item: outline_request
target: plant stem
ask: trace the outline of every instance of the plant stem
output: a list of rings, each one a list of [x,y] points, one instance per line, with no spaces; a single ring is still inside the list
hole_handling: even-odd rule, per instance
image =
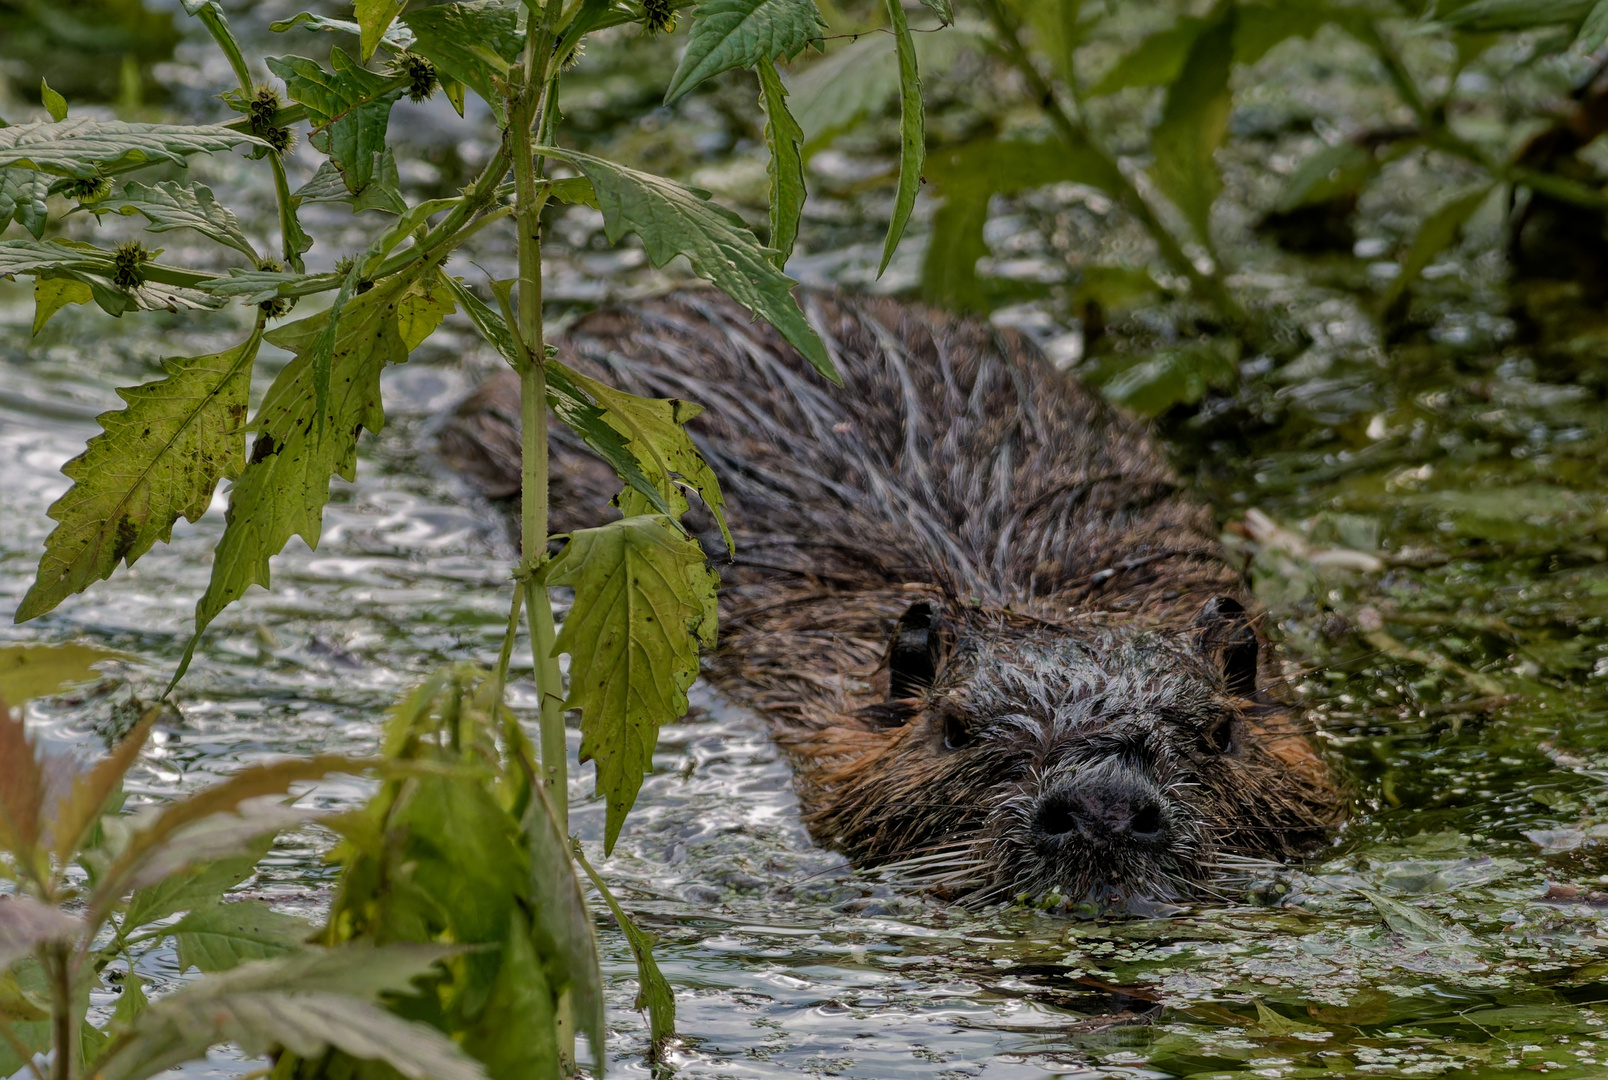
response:
[[[1222,283],[1219,264],[1210,275],[1200,270],[1118,165],[1114,157],[1097,143],[1089,129],[1064,107],[1055,88],[1038,69],[1022,44],[1017,26],[998,0],[978,0],[1011,64],[1021,73],[1036,101],[1069,147],[1094,159],[1102,176],[1099,183],[1133,215],[1151,236],[1169,267],[1189,280],[1192,290],[1212,304],[1223,318],[1241,330],[1249,327],[1251,319]]]
[[[52,1039],[53,1057],[51,1067],[51,1080],[71,1080],[75,1047],[74,1042],[75,1030],[71,986],[71,966],[68,961],[68,946],[58,944],[47,948],[45,967],[50,981]]]

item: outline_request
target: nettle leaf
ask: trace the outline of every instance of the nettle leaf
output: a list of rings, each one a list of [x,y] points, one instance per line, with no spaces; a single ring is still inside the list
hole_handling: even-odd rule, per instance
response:
[[[1152,149],[1155,160],[1150,172],[1158,188],[1180,209],[1202,241],[1210,239],[1210,209],[1223,184],[1213,156],[1226,135],[1232,106],[1229,78],[1233,63],[1232,43],[1235,30],[1235,9],[1231,7],[1221,19],[1202,33],[1193,44],[1181,73],[1169,88],[1162,118],[1152,134]]]
[[[362,60],[367,63],[379,45],[391,31],[392,24],[406,4],[406,0],[355,0],[354,15],[360,36],[360,49]],[[281,28],[276,24],[273,29]]]
[[[728,70],[750,67],[760,62],[794,58],[811,40],[820,38],[827,28],[812,0],[703,0],[695,10],[688,44],[666,93],[666,104],[673,103],[707,79]]]
[[[260,1056],[280,1047],[301,1057],[313,1057],[333,1046],[358,1059],[382,1061],[410,1080],[485,1080],[484,1070],[443,1034],[423,1024],[404,1020],[371,1001],[382,990],[410,990],[409,978],[426,973],[448,950],[392,945],[383,949],[352,947],[245,964],[191,984],[156,1001],[132,1020],[123,1038],[111,1044],[107,1053],[87,1066],[86,1074],[105,1080],[143,1080],[180,1063],[205,1056],[209,1046],[233,1041],[249,1056]]]
[[[943,200],[933,219],[932,232],[922,269],[922,296],[930,302],[958,309],[985,312],[992,306],[976,270],[977,261],[990,253],[983,234],[994,195],[1012,195],[1060,182],[1076,182],[1110,192],[1120,187],[1122,178],[1108,158],[1086,145],[1069,146],[1058,138],[1039,142],[989,138],[941,151],[928,160],[927,175]]]
[[[211,582],[196,608],[196,635],[186,652],[186,661],[207,625],[252,584],[270,585],[269,561],[293,535],[298,535],[316,548],[332,475],[354,480],[357,438],[363,430],[378,432],[385,425],[378,381],[385,364],[405,362],[411,348],[399,329],[406,318],[416,337],[428,322],[412,314],[421,308],[446,311],[415,274],[398,274],[352,299],[341,313],[331,355],[327,423],[317,424],[314,354],[330,317],[327,311],[280,328],[267,335],[268,340],[297,354],[270,386],[252,426],[257,432],[249,461],[231,491],[224,535],[216,548]]]
[[[684,400],[648,398],[632,395],[585,376],[555,361],[568,379],[586,393],[602,411],[604,421],[626,439],[629,450],[660,495],[674,508],[677,519],[689,506],[678,485],[683,484],[696,490],[716,519],[729,553],[735,550],[724,512],[724,502],[718,479],[693,444],[683,425],[703,412],[702,406]],[[647,513],[653,503],[632,487],[617,497],[621,510],[628,516]]]
[[[947,27],[954,22],[953,12],[950,0],[919,0],[922,4],[937,15]]]
[[[494,80],[506,76],[511,65],[519,58],[525,39],[518,29],[518,5],[497,0],[468,0],[468,2],[438,4],[411,12],[402,19],[417,38],[412,49],[435,64],[439,72],[476,91],[490,106],[499,124],[505,122],[501,95]]]
[[[284,32],[300,25],[311,31],[338,32],[361,37],[362,29],[358,22],[327,17],[307,12],[301,12],[289,19],[270,23],[270,29],[276,32]],[[380,43],[396,51],[406,50],[414,40],[406,27],[393,24],[381,35]],[[364,57],[373,55],[371,50]]]
[[[762,247],[738,216],[710,201],[705,193],[580,152],[545,146],[541,152],[572,164],[590,180],[603,213],[607,238],[612,244],[631,231],[640,237],[654,267],[662,267],[677,255],[685,255],[696,272],[752,312],[768,321],[824,376],[835,383],[842,383],[819,337],[805,319],[790,291],[793,283],[771,263],[769,249]]]
[[[82,305],[93,301],[94,294],[91,287],[77,280],[45,278],[35,279],[35,292],[36,314],[31,333],[36,336],[55,313],[70,304]]]
[[[20,168],[0,168],[0,233],[13,221],[22,226],[38,240],[42,237],[48,214],[46,201],[50,184],[45,175],[32,169]]]
[[[555,986],[567,983],[578,1026],[586,1033],[595,1058],[601,1062],[605,1052],[605,1002],[594,923],[584,899],[567,838],[559,826],[544,787],[535,786],[521,824],[529,855],[529,900],[532,913],[532,936],[539,952],[547,959],[548,981]]]
[[[265,61],[271,71],[285,80],[287,96],[307,107],[314,129],[309,141],[335,163],[351,193],[358,194],[375,178],[377,161],[386,149],[386,136],[391,108],[406,90],[406,77],[379,75],[368,71],[338,46],[331,51],[331,71],[327,71],[314,61],[300,56],[270,57]]]
[[[266,834],[249,843],[244,854],[191,867],[133,893],[122,924],[125,932],[164,919],[173,914],[215,904],[225,892],[249,878],[255,871],[256,866],[272,847],[275,835]]]
[[[598,792],[606,798],[605,852],[611,851],[649,768],[660,725],[683,716],[688,706],[686,691],[698,674],[698,643],[713,646],[716,631],[715,596],[718,577],[707,567],[700,546],[663,515],[641,515],[573,533],[562,552],[549,564],[546,585],[573,587],[576,600],[557,637],[553,652],[570,654],[570,689],[565,708],[581,710],[581,759],[596,761]]]
[[[656,939],[639,928],[623,909],[602,878],[585,858],[576,840],[576,860],[606,903],[627,940],[638,968],[639,989],[634,1005],[640,1011],[648,1011],[651,1041],[656,1047],[675,1035],[675,999],[673,989],[660,971],[652,952]]]
[[[188,155],[224,151],[240,145],[267,146],[261,139],[222,125],[168,125],[79,118],[55,122],[36,122],[0,128],[0,166],[19,166],[57,175],[85,179],[146,164],[165,163],[183,167]]]
[[[1560,24],[1576,24],[1591,14],[1597,0],[1474,0],[1476,1],[1439,17],[1440,21],[1459,30],[1474,32],[1492,32],[1519,31]]]
[[[762,90],[761,101],[766,113],[765,140],[770,153],[766,168],[771,180],[770,203],[770,247],[775,251],[774,262],[779,269],[784,268],[796,241],[806,195],[802,154],[803,131],[786,107],[787,92],[773,63],[768,59],[758,62],[757,69]]]
[[[492,1080],[546,1080],[560,1075],[557,1066],[560,1059],[554,992],[523,917],[510,917],[508,934],[499,951],[501,963],[486,1004],[463,1035],[463,1046],[475,1059],[483,1063]]]
[[[157,233],[183,228],[192,229],[218,242],[243,253],[255,261],[257,254],[232,211],[217,202],[212,191],[204,185],[164,181],[149,187],[136,181],[126,184],[120,193],[91,207],[92,212],[98,214],[115,211],[124,215],[142,214],[150,223],[146,231]]]
[[[204,973],[224,971],[250,960],[268,959],[294,952],[314,931],[313,925],[306,920],[274,911],[267,903],[255,899],[217,904],[194,910],[168,929],[175,939],[180,973],[194,967]]]
[[[921,173],[925,158],[926,146],[923,98],[915,48],[901,0],[888,0],[888,11],[895,36],[900,78],[901,124],[901,151],[898,187],[878,273],[879,277],[886,271],[910,218],[921,183]]]
[[[130,566],[157,542],[169,542],[173,525],[180,516],[194,523],[208,510],[218,479],[238,477],[243,466],[246,411],[253,364],[261,340],[260,329],[238,347],[208,356],[164,360],[167,378],[118,392],[129,407],[97,418],[104,432],[90,440],[84,452],[64,466],[62,472],[75,483],[47,512],[59,524],[47,539],[35,582],[16,612],[18,622],[50,611],[65,598],[109,577],[120,561]]]

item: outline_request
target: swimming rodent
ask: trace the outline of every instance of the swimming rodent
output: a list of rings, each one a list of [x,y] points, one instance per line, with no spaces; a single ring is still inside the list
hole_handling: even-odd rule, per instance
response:
[[[1062,373],[1013,331],[890,301],[805,293],[801,303],[844,378],[831,387],[774,331],[716,293],[688,291],[583,317],[558,344],[567,361],[628,391],[704,405],[688,429],[723,485],[737,550],[730,561],[704,510],[686,519],[722,572],[719,644],[704,669],[725,695],[768,716],[776,742],[790,755],[806,823],[817,842],[953,896],[1133,910],[1211,896],[1225,866],[1245,859],[1283,859],[1319,841],[1344,815],[1342,788],[1309,737],[1310,723],[1264,687],[1273,680],[1240,575],[1223,560],[1211,511],[1186,491],[1143,423],[1119,413]],[[442,456],[494,497],[518,493],[518,380],[495,376],[461,405],[439,436]],[[558,424],[553,424],[551,504],[555,532],[596,524],[621,481]]]

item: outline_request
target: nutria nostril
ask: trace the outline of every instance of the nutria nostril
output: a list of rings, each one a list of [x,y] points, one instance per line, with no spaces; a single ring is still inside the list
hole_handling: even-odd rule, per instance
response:
[[[1058,848],[1075,838],[1092,845],[1153,846],[1166,841],[1166,823],[1159,796],[1150,780],[1126,767],[1111,766],[1086,771],[1056,786],[1044,796],[1034,817],[1034,826],[1048,846]]]

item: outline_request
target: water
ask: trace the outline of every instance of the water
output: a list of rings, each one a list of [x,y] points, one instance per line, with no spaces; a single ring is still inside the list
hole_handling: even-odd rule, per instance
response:
[[[1356,794],[1354,819],[1311,860],[1225,886],[1231,902],[1166,920],[1076,922],[1021,910],[965,912],[848,872],[839,857],[810,846],[781,760],[756,717],[697,687],[690,717],[665,729],[636,810],[605,872],[646,929],[677,992],[681,1041],[669,1064],[685,1077],[1206,1077],[1608,1075],[1608,550],[1608,420],[1596,317],[1581,312],[1541,343],[1520,339],[1484,233],[1438,266],[1411,333],[1387,346],[1346,284],[1311,285],[1294,262],[1246,245],[1239,284],[1259,305],[1283,311],[1313,343],[1294,357],[1246,357],[1241,390],[1163,428],[1246,563],[1294,692],[1309,704]],[[387,429],[362,439],[358,482],[337,482],[318,552],[294,541],[275,562],[272,591],[255,590],[217,620],[129,787],[136,801],[193,789],[245,764],[286,753],[373,751],[383,710],[412,683],[445,661],[493,661],[505,621],[509,546],[495,511],[445,473],[429,452],[432,420],[494,364],[464,326],[450,321],[406,365],[386,372]],[[111,388],[156,378],[157,356],[208,352],[240,340],[243,327],[161,314],[109,320],[70,308],[34,339],[26,285],[0,285],[0,614],[12,610],[31,579],[65,462],[95,430],[94,414],[120,405]],[[82,642],[118,651],[94,682],[28,705],[29,723],[53,744],[96,743],[160,693],[181,652],[221,526],[221,497],[209,516],[85,595],[22,627],[0,622],[0,645]],[[605,45],[577,72],[571,117],[584,137],[719,187],[752,175],[756,152],[707,104],[628,125],[644,82],[601,73],[612,54]],[[797,272],[815,281],[863,282],[876,248],[878,196],[855,188],[888,142],[865,139],[822,161]],[[1072,256],[1033,237],[1119,249],[1132,242],[1085,191],[1060,190],[999,206],[988,233],[1000,266],[1035,272]],[[551,295],[564,305],[663,285],[636,249],[597,251],[597,216],[577,207],[552,230]],[[284,836],[242,893],[315,918],[328,900],[327,838],[312,830]],[[647,1075],[629,950],[601,919],[614,1072]],[[413,195],[446,191],[484,148],[445,139],[439,101],[412,112],[404,126],[429,166],[404,177]],[[1085,351],[1052,298],[1002,312],[1072,363]],[[1189,335],[1188,312],[1175,306],[1140,310],[1113,324],[1114,339],[1144,345]],[[180,106],[201,110],[228,72],[197,46],[173,68]],[[1353,276],[1393,243],[1402,208],[1385,196],[1365,213]],[[196,172],[262,210],[272,198],[254,167],[222,159]],[[603,822],[587,769],[574,766],[574,826],[596,856]],[[315,266],[356,245],[365,223],[325,210]],[[157,992],[181,980],[172,951],[154,951],[139,968]],[[1237,199],[1266,181],[1257,162],[1232,163],[1229,229]],[[312,798],[338,808],[366,797],[360,781],[320,784]],[[189,1072],[224,1077],[256,1067],[223,1050]],[[922,254],[919,223],[890,280],[908,285]],[[487,244],[473,258],[501,276],[512,253]],[[285,357],[265,349],[257,396]],[[529,716],[530,684],[516,677],[510,699]]]

